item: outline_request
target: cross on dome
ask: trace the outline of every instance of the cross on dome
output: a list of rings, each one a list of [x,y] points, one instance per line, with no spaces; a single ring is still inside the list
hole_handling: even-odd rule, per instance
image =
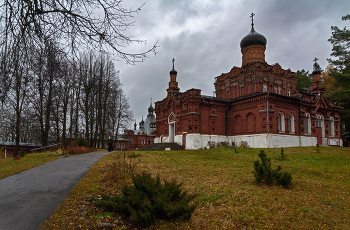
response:
[[[255,15],[253,12],[250,17],[251,17],[252,22],[251,26],[252,24],[252,29],[254,24],[253,22],[253,18]]]

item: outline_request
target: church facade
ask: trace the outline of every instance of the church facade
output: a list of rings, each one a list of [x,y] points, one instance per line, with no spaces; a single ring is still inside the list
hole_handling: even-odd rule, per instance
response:
[[[166,98],[155,103],[156,122],[155,143],[166,142],[175,142],[187,149],[197,149],[224,143],[237,146],[243,144],[250,147],[260,148],[279,147],[308,146],[322,145],[327,146],[331,145],[342,146],[340,119],[340,112],[341,108],[336,101],[330,100],[323,97],[324,91],[319,69],[314,68],[312,89],[309,94],[303,94],[296,92],[296,80],[294,72],[282,68],[278,63],[271,65],[265,61],[265,53],[267,41],[265,37],[255,31],[253,21],[250,33],[241,40],[242,66],[232,68],[229,72],[216,77],[214,82],[216,97],[202,95],[200,89],[190,89],[181,93],[177,81],[177,72],[174,68],[174,58],[173,62],[173,68],[170,72],[170,80]]]

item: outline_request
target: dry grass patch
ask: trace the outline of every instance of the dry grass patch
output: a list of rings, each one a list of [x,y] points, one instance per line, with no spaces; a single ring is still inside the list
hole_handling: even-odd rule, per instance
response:
[[[320,147],[320,153],[316,153],[316,147],[283,148],[288,160],[280,161],[281,149],[264,149],[267,154],[272,160],[272,166],[281,165],[283,171],[291,172],[293,180],[291,189],[285,189],[279,186],[271,186],[257,185],[253,176],[253,162],[258,159],[259,149],[239,148],[237,153],[230,147],[221,147],[216,149],[185,151],[170,151],[142,152],[141,160],[135,168],[139,171],[145,171],[155,176],[159,174],[162,180],[175,179],[180,182],[184,182],[183,188],[191,193],[199,194],[197,199],[198,205],[190,221],[184,222],[159,222],[148,229],[258,229],[262,228],[275,229],[350,229],[350,152],[348,148]],[[116,153],[102,158],[73,190],[70,195],[54,214],[43,228],[48,229],[62,229],[95,228],[100,221],[112,223],[116,229],[121,228],[135,228],[124,219],[116,214],[109,215],[101,210],[96,210],[89,198],[104,194],[116,195],[124,182],[123,178],[115,183],[109,183],[106,164],[111,164],[121,153]],[[82,217],[78,214],[85,207],[86,216]],[[100,213],[100,220],[95,216]],[[114,220],[118,220],[118,224],[114,224]],[[125,182],[130,182],[127,177]]]
[[[20,160],[13,160],[11,156],[11,158],[4,159],[0,159],[0,179],[16,174],[29,169],[46,163],[57,159],[61,157],[60,155],[56,154],[53,152],[42,152],[44,153],[39,153],[29,154],[24,157]]]

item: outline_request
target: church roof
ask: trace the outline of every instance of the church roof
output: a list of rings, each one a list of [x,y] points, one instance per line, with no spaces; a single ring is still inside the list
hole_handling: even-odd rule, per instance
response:
[[[233,100],[221,98],[215,97],[210,96],[202,95],[202,98],[214,101],[223,102],[230,102]]]

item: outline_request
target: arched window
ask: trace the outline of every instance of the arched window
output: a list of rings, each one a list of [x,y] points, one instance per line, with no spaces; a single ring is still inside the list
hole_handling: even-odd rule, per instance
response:
[[[123,142],[122,146],[123,150],[125,148],[125,144]]]
[[[263,86],[263,92],[267,92],[267,85],[265,83]]]
[[[145,144],[145,140],[143,138],[141,141],[142,146],[143,145]]]
[[[311,122],[310,115],[311,114],[307,113],[305,115],[305,121],[304,119],[305,127],[304,134],[306,135],[310,135],[311,133]]]
[[[277,93],[277,87],[274,87],[274,93]]]
[[[285,132],[285,125],[284,116],[283,112],[280,112],[278,115],[278,132]]]
[[[151,139],[148,139],[147,142],[148,145],[151,145]]]
[[[118,147],[116,148],[120,148],[120,144],[118,142],[116,146]]]
[[[294,119],[294,115],[291,113],[290,112],[288,119],[288,125],[289,133],[293,133],[295,132]]]
[[[287,90],[287,96],[290,96],[290,90]]]
[[[278,94],[281,94],[281,90],[282,89],[278,88]]]
[[[130,144],[132,144],[132,139],[130,139]]]
[[[321,115],[317,115],[316,120],[316,127],[322,127],[322,120]]]
[[[330,137],[334,137],[334,119],[335,118],[331,117],[329,123],[329,135]]]

